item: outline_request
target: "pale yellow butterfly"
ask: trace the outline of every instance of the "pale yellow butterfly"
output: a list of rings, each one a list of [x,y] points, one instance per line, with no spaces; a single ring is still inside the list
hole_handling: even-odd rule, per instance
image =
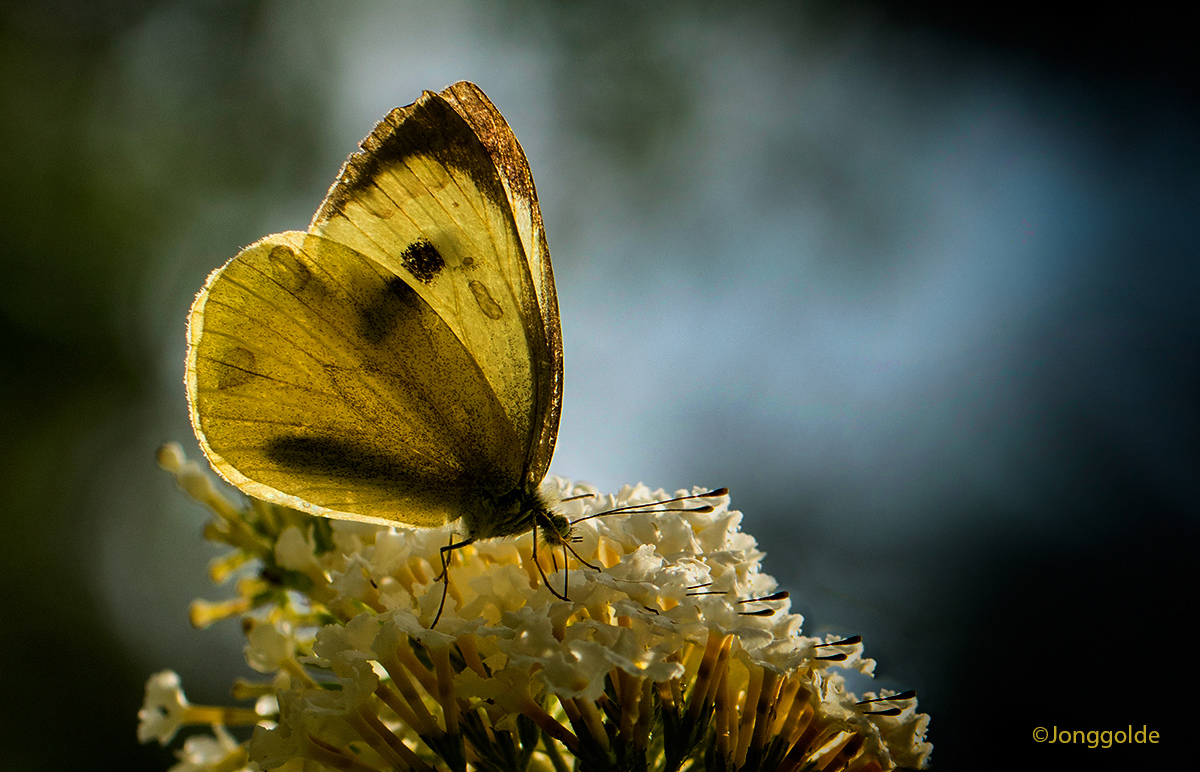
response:
[[[190,310],[186,380],[192,424],[205,454],[218,473],[248,495],[322,516],[388,524],[435,526],[461,519],[463,542],[541,530],[550,543],[565,544],[572,526],[538,493],[553,453],[561,407],[562,349],[556,294],[541,216],[527,159],[506,121],[478,87],[461,81],[439,93],[427,92],[414,104],[391,111],[349,157],[306,232],[284,232],[257,241],[210,275]]]

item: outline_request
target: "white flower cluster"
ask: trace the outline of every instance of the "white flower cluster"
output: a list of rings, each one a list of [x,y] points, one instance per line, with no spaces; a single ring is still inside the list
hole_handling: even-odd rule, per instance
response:
[[[247,611],[247,661],[271,681],[242,691],[260,698],[252,739],[235,749],[221,729],[217,744],[228,751],[225,766],[246,759],[264,769],[562,769],[564,754],[586,771],[616,768],[679,769],[686,761],[744,770],[802,769],[806,764],[856,771],[923,766],[931,748],[924,738],[928,717],[918,713],[909,694],[862,702],[846,691],[838,667],[872,674],[858,637],[837,641],[805,637],[774,579],[761,571],[762,554],[723,493],[681,492],[675,496],[628,485],[614,496],[551,478],[543,490],[575,527],[569,549],[538,545],[535,565],[533,534],[472,544],[454,551],[444,584],[440,554],[453,535],[449,529],[386,528],[317,519],[257,502],[241,512],[258,536],[274,534],[269,553],[256,554],[264,570],[238,584],[242,602],[224,605],[232,614]],[[166,711],[145,708],[141,738],[167,735]],[[236,523],[226,522],[221,533],[237,535]]]

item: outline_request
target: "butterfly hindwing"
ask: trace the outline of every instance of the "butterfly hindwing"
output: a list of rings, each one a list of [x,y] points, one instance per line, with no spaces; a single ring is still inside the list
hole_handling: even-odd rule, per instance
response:
[[[523,471],[521,438],[475,359],[440,315],[402,277],[342,244],[315,235],[291,232],[262,239],[212,274],[193,308],[189,325],[188,387],[194,425],[215,468],[245,493],[319,514],[433,526],[456,518],[481,493],[503,494],[520,482]]]

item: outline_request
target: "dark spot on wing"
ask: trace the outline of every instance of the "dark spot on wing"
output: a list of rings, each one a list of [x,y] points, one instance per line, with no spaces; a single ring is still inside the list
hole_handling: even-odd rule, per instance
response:
[[[308,266],[298,259],[294,250],[286,245],[278,245],[271,248],[269,255],[269,261],[274,277],[279,284],[293,294],[301,293],[313,279],[313,275]]]
[[[469,124],[440,96],[427,91],[419,100],[410,106],[393,110],[360,145],[361,149],[348,158],[337,181],[314,218],[314,223],[324,222],[344,213],[345,205],[361,191],[372,185],[384,169],[416,156],[430,157],[446,168],[461,170],[469,175],[484,197],[508,209],[508,201],[496,167],[491,156]]]
[[[462,267],[468,269],[473,267],[475,263],[474,257],[467,256],[462,259]]]
[[[417,294],[414,289],[399,277],[393,277],[386,280],[374,297],[360,308],[358,333],[364,340],[373,345],[379,345],[396,329],[417,312],[417,305],[424,302]]]
[[[485,315],[494,320],[500,319],[503,315],[503,310],[499,304],[494,300],[487,288],[483,283],[477,280],[471,280],[468,285],[474,296],[477,304]]]
[[[420,281],[426,284],[431,283],[445,266],[445,261],[435,247],[426,239],[420,238],[405,249],[400,256],[400,261],[411,274]]]
[[[264,451],[268,459],[281,467],[308,475],[347,481],[347,485],[364,486],[395,490],[405,476],[405,467],[401,459],[349,441],[334,438],[281,435],[267,440]]]
[[[216,388],[221,389],[233,388],[244,384],[257,375],[255,371],[255,355],[247,349],[239,346],[231,348],[222,353],[219,359],[214,357],[212,361],[215,369],[216,377]]]

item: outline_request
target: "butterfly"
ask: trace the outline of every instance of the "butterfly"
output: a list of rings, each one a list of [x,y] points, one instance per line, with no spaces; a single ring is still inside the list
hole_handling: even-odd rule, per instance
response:
[[[247,247],[209,276],[190,310],[185,381],[193,429],[209,462],[222,477],[250,496],[317,515],[383,524],[437,526],[461,519],[459,547],[477,540],[541,530],[548,543],[566,544],[572,525],[538,492],[553,455],[561,407],[563,363],[557,298],[542,219],[527,158],[506,121],[477,85],[463,81],[390,112],[348,158],[305,232],[273,234]]]

